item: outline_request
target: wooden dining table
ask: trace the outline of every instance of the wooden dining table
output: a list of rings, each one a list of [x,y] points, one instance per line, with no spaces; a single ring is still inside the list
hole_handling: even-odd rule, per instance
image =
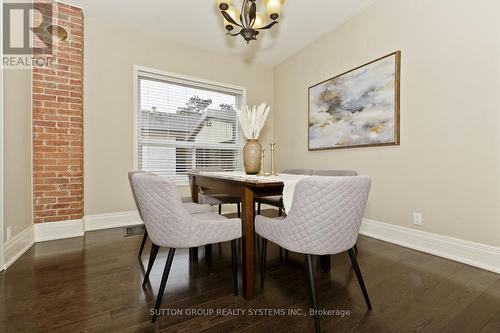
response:
[[[260,196],[281,195],[283,191],[284,183],[278,180],[262,179],[250,179],[238,177],[229,177],[214,173],[206,172],[204,173],[190,173],[191,194],[193,202],[198,203],[198,196],[200,189],[209,189],[218,193],[230,194],[241,197],[242,242],[242,265],[243,287],[243,295],[246,300],[251,300],[255,295],[255,263],[254,222],[254,198]],[[329,257],[321,261],[321,271],[329,270]]]

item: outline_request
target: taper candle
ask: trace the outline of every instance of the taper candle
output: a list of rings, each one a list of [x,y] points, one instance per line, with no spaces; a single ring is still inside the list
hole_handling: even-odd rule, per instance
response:
[[[275,164],[274,157],[275,147],[275,143],[270,143],[271,159],[271,175],[276,175]]]

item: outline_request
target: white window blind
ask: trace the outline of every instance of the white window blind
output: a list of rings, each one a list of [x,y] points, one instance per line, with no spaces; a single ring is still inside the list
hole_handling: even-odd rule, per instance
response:
[[[137,82],[138,101],[137,110],[137,166],[139,170],[149,171],[167,177],[173,178],[178,184],[183,185],[188,183],[187,173],[192,169],[202,167],[219,167],[226,171],[241,170],[241,156],[242,146],[235,109],[240,107],[243,97],[243,91],[236,89],[189,79],[138,71]]]

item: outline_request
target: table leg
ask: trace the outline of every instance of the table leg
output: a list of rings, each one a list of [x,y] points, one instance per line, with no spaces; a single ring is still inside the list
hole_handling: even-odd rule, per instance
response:
[[[196,183],[196,178],[192,176],[189,177],[193,177],[191,180],[191,184],[192,184],[191,188],[191,192],[192,200],[194,203],[198,203],[199,199],[198,200],[199,187]],[[197,261],[198,259],[198,248],[190,248],[189,251],[189,260],[192,261]]]
[[[198,203],[199,202],[198,195],[199,191],[199,187],[196,183],[196,178],[193,177],[193,178],[191,182],[192,186],[191,187],[191,192],[192,200],[194,203]]]
[[[254,263],[254,213],[253,192],[250,188],[244,187],[241,198],[242,212],[241,216],[242,220],[242,262],[243,284],[243,295],[246,300],[251,300],[254,296],[254,276],[255,272]]]

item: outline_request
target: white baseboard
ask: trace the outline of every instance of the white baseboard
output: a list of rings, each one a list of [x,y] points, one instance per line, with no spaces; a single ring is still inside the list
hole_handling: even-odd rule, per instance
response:
[[[500,274],[500,248],[473,242],[421,231],[368,219],[364,219],[360,231],[363,235],[435,255],[494,272]]]
[[[421,231],[364,218],[360,232],[363,235],[435,255],[494,272],[500,273],[500,248],[468,241]],[[25,230],[6,243],[4,248],[5,268],[9,266],[36,242],[83,236],[86,231],[108,229],[142,224],[137,211],[129,211],[125,212],[88,215],[82,220],[76,220],[38,224]],[[227,211],[232,212],[231,208]]]
[[[85,231],[89,231],[106,229],[129,226],[143,224],[142,220],[141,220],[137,211],[129,211],[125,212],[88,215],[84,216],[84,223]]]
[[[21,232],[8,241],[4,246],[4,261],[5,265],[4,269],[6,269],[12,265],[15,261],[35,244],[34,226],[32,225]]]
[[[71,220],[56,222],[40,223],[34,224],[35,241],[40,242],[61,239],[76,237],[80,237],[84,235],[84,231],[83,220],[79,219],[80,220]]]

